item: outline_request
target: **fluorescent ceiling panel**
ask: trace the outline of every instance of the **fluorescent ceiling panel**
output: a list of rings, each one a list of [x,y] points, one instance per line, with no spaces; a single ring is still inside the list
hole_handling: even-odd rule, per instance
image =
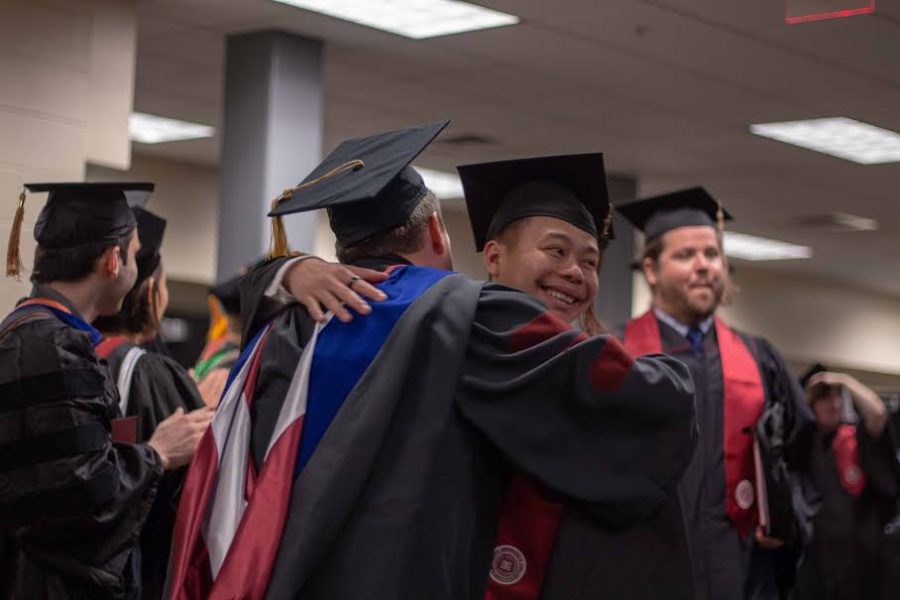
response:
[[[900,134],[886,129],[845,117],[826,118],[750,125],[751,133],[865,165],[900,162]]]
[[[134,111],[129,117],[129,136],[131,140],[142,143],[151,144],[193,139],[208,138],[215,134],[215,127],[194,123]]]
[[[519,17],[458,0],[274,0],[282,3],[414,39],[421,39],[503,26],[513,25],[519,22]]]
[[[813,253],[811,248],[790,243],[741,233],[726,231],[724,239],[724,248],[727,256],[750,261],[765,261],[803,259],[808,259],[812,257]]]
[[[464,197],[463,187],[459,176],[455,174],[425,168],[415,167],[417,171],[421,174],[426,186],[441,200]]]

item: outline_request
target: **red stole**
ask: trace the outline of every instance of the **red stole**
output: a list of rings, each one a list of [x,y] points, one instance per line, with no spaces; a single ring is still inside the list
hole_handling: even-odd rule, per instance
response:
[[[127,339],[123,336],[113,336],[104,338],[95,348],[95,351],[98,356],[104,359],[108,359],[115,351],[117,349],[127,342]]]
[[[855,497],[859,497],[865,489],[866,483],[866,477],[860,465],[859,458],[858,440],[856,434],[856,425],[842,424],[838,429],[832,442],[832,448],[840,482],[846,491]]]
[[[562,519],[564,504],[550,497],[544,486],[521,473],[514,473],[507,488],[498,522],[498,527],[485,596],[485,600],[537,600],[540,596],[545,575]],[[549,313],[544,313],[518,331],[513,343],[515,348],[527,348],[559,332],[568,329],[568,325]],[[572,341],[573,345],[585,339],[587,335],[581,334]]]
[[[760,373],[755,359],[741,337],[716,317],[715,322],[718,345],[722,365],[724,414],[723,422],[724,461],[726,488],[726,511],[741,537],[745,537],[751,533],[760,520],[756,506],[755,473],[753,449],[755,427],[764,407],[765,393]],[[652,310],[629,322],[626,328],[624,343],[630,354],[641,355],[663,352],[658,322]]]

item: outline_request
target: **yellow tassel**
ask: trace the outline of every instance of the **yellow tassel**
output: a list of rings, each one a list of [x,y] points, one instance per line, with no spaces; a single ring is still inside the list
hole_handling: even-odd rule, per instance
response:
[[[613,207],[611,203],[608,203],[608,210],[607,214],[604,219],[602,235],[602,239],[608,240],[612,224],[613,218]]]
[[[724,211],[721,204],[717,202],[717,214],[716,212],[718,230],[721,237],[724,235],[724,226],[725,221],[724,216]]]
[[[344,163],[313,180],[284,190],[277,198],[272,201],[271,210],[275,209],[281,202],[291,198],[296,191],[316,184],[324,180],[339,174],[350,171],[355,171],[365,166],[364,160],[354,159]],[[292,254],[289,247],[282,217],[276,216],[272,217],[272,239],[268,256],[269,259],[284,257]]]
[[[282,216],[274,216],[272,219],[272,238],[268,259],[284,257],[290,255],[290,249],[288,243]],[[286,195],[284,193],[272,202],[271,208],[274,210]]]
[[[7,249],[7,262],[6,273],[7,277],[13,277],[19,279],[22,268],[20,253],[20,241],[21,233],[24,217],[24,206],[26,198],[26,192],[24,188],[20,195],[17,209],[13,221]]]

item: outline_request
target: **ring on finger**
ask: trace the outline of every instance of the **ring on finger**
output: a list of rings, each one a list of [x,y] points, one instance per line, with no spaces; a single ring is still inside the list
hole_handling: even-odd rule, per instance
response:
[[[347,287],[352,289],[353,285],[358,281],[362,279],[360,276],[354,275],[350,278],[350,279],[347,285]]]

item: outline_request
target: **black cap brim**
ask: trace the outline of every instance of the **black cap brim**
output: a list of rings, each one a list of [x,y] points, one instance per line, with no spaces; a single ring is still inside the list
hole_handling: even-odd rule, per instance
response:
[[[435,138],[450,122],[446,120],[437,122],[344,141],[311,173],[305,178],[291,196],[270,211],[269,216],[279,216],[319,209],[350,205],[375,199]],[[352,163],[352,161],[362,161],[362,166],[348,168],[332,176],[326,176],[339,167]]]
[[[530,216],[547,216],[567,221],[600,239],[609,209],[609,201],[602,153],[540,157],[458,166],[463,186],[477,251],[481,251],[491,235],[496,234],[511,222]],[[611,229],[606,239],[613,238]]]
[[[640,200],[615,208],[637,229],[644,232],[647,240],[658,238],[669,231],[683,227],[698,226],[717,227],[718,214],[720,203],[701,187],[695,187]],[[723,209],[723,220],[732,220],[731,215]]]

